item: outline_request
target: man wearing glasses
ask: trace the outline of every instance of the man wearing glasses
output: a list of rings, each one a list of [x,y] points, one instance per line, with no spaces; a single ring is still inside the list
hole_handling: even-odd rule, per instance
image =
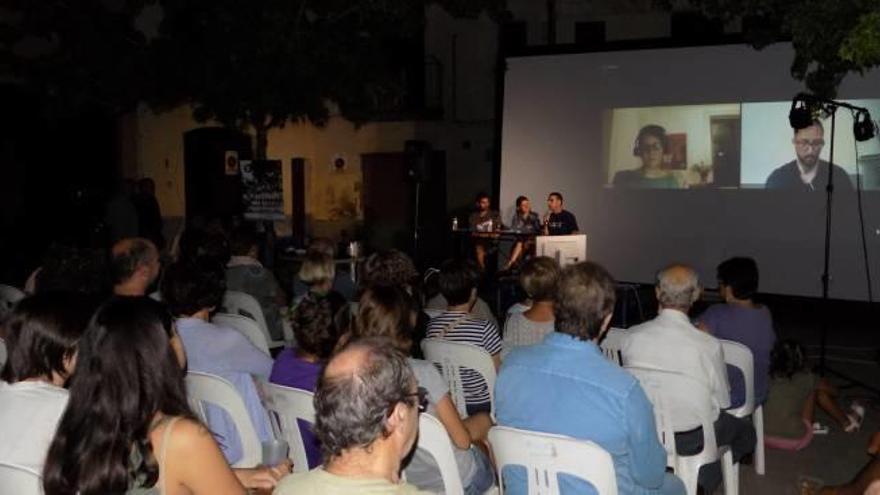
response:
[[[795,131],[792,141],[795,149],[796,159],[774,170],[767,179],[765,189],[773,189],[806,190],[804,191],[824,190],[827,183],[829,162],[820,159],[820,154],[825,144],[823,124],[816,119],[811,126]],[[833,182],[837,191],[853,191],[852,182],[844,169],[834,164],[834,175]]]
[[[399,476],[401,462],[413,448],[418,434],[419,414],[427,405],[427,391],[417,386],[417,381],[405,357],[384,340],[362,339],[349,344],[329,361],[320,377],[314,399],[316,419],[313,429],[321,444],[324,465],[308,472],[289,475],[281,481],[273,493],[277,495],[322,495],[367,493],[372,494],[415,495],[425,493],[402,481]]]

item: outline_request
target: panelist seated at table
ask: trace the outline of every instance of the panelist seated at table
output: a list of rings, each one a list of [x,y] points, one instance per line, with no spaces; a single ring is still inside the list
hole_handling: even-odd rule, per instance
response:
[[[529,199],[525,196],[519,196],[516,200],[516,210],[511,221],[510,229],[515,233],[530,234],[534,234],[538,235],[543,233],[543,227],[537,213],[531,210]],[[512,249],[510,257],[504,269],[508,270],[513,267],[522,255],[524,248],[530,248],[534,246],[533,238],[524,240],[516,240]]]
[[[553,192],[549,194],[547,202],[549,210],[545,215],[543,220],[544,226],[543,231],[544,235],[570,235],[579,234],[579,228],[575,217],[570,211],[563,209],[563,196],[558,192]]]
[[[469,218],[469,227],[474,237],[474,248],[477,262],[481,270],[485,269],[485,258],[486,252],[491,242],[489,233],[503,229],[503,225],[499,212],[490,209],[490,196],[484,192],[480,192],[476,198],[476,206],[477,210],[472,213]]]

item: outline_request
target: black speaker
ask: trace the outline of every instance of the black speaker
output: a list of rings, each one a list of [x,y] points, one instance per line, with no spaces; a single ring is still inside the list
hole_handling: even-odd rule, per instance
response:
[[[429,156],[431,152],[431,146],[427,141],[419,140],[407,140],[404,145],[404,149],[406,156],[408,171],[408,176],[412,181],[422,183],[427,182],[431,180],[431,170]]]

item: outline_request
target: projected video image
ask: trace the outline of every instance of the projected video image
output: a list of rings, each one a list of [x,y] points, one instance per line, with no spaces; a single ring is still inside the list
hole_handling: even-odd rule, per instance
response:
[[[740,127],[741,113],[739,104],[716,104],[712,105],[696,105],[613,109],[605,112],[606,146],[607,185],[617,188],[675,189],[707,187],[738,187],[740,183]]]
[[[742,108],[742,144],[741,187],[786,190],[824,191],[828,179],[831,137],[831,118],[823,115],[811,126],[795,131],[789,125],[788,117],[791,102],[768,102],[764,103],[743,103]],[[857,183],[857,171],[861,173],[861,186],[864,190],[880,189],[880,142],[877,138],[859,143],[854,140],[852,115],[847,109],[838,109],[836,117],[833,177],[836,192],[853,191]],[[872,115],[880,115],[880,100],[848,100],[850,104],[868,109]]]

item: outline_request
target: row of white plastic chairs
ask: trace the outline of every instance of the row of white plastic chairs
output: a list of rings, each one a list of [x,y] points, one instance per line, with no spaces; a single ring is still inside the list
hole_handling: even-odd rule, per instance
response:
[[[558,473],[567,473],[589,481],[600,495],[615,495],[617,491],[613,463],[609,454],[591,442],[580,441],[560,436],[531,432],[503,427],[495,427],[489,433],[498,472],[508,465],[524,466],[528,474],[529,494],[559,494]],[[223,409],[232,419],[242,441],[243,455],[234,467],[252,467],[261,464],[261,444],[242,400],[233,385],[221,377],[202,373],[190,372],[187,377],[187,389],[191,406],[201,419],[205,420],[205,403],[213,404]],[[273,384],[267,384],[268,395],[266,403],[269,414],[277,418],[277,437],[287,441],[296,472],[307,471],[308,465],[304,444],[297,420],[314,423],[313,393]],[[439,468],[447,495],[464,493],[450,438],[441,422],[430,414],[421,414],[418,446],[431,454]],[[40,475],[26,468],[0,463],[0,493],[13,493],[25,495],[42,493]]]

